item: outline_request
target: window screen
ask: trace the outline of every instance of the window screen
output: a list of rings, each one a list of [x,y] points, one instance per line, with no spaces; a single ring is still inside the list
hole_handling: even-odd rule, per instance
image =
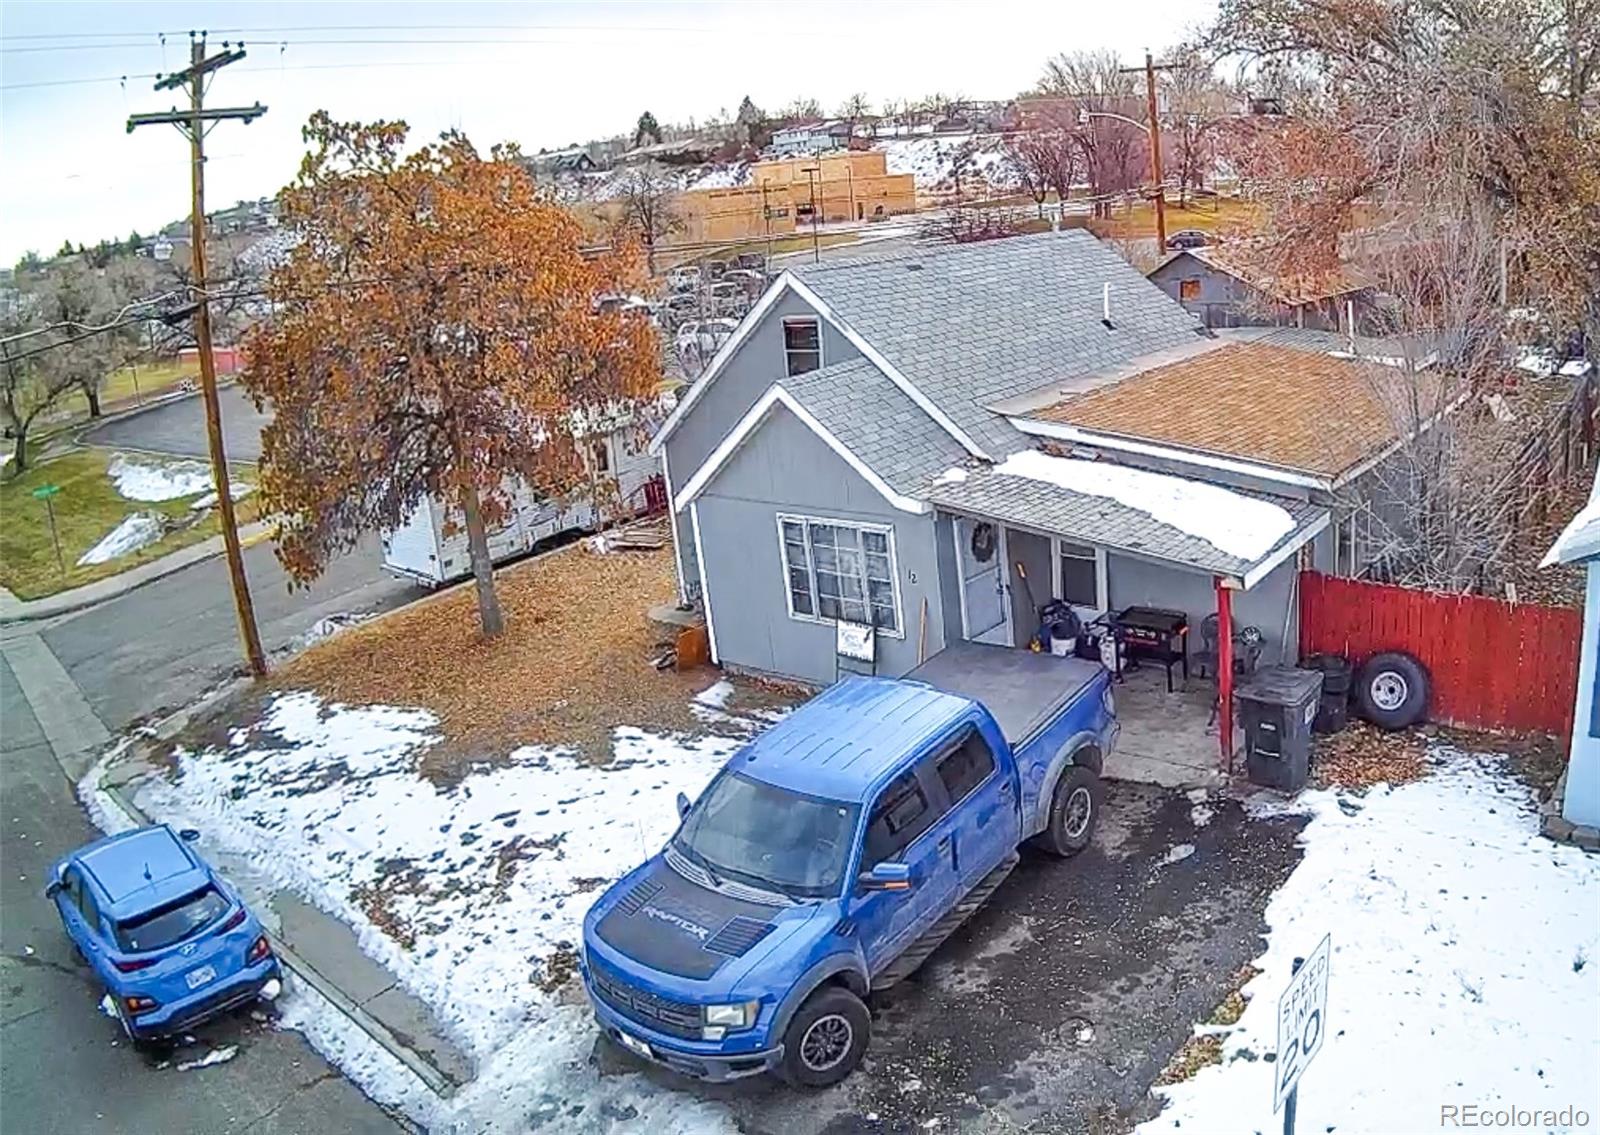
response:
[[[896,598],[894,557],[889,533],[885,529],[855,526],[797,517],[781,517],[780,521],[785,573],[793,615],[866,624],[897,634],[900,629],[899,607]]]
[[[987,778],[995,767],[991,751],[978,732],[972,731],[957,747],[940,757],[937,763],[938,774],[953,804],[957,803]]]
[[[821,363],[820,332],[818,322],[814,319],[785,319],[783,323],[784,342],[786,361],[786,373],[791,376],[818,369]]]
[[[1094,548],[1062,541],[1060,545],[1061,587],[1061,598],[1074,606],[1099,608],[1098,563]]]

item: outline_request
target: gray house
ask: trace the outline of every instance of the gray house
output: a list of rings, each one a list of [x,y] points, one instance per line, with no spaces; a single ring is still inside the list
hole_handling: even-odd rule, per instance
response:
[[[1066,231],[983,243],[922,248],[894,256],[795,267],[778,278],[685,396],[651,445],[664,461],[682,599],[704,606],[714,660],[734,669],[826,685],[840,672],[840,623],[873,637],[877,672],[902,674],[949,644],[967,639],[1024,648],[1038,631],[1038,607],[1054,597],[1070,603],[1086,620],[1135,605],[1182,610],[1193,632],[1217,608],[1261,630],[1269,657],[1294,653],[1296,568],[1316,561],[1332,566],[1337,547],[1329,528],[1337,488],[1359,475],[1391,440],[1380,430],[1327,436],[1331,401],[1357,388],[1352,379],[1313,405],[1285,442],[1242,395],[1217,415],[1202,412],[1207,386],[1272,379],[1271,405],[1282,408],[1286,389],[1326,385],[1325,368],[1353,365],[1326,355],[1212,338],[1176,303],[1086,231]],[[1124,747],[1137,751],[1142,728],[1153,761],[1178,723],[1152,686],[1152,713],[1142,719],[1123,700]],[[1211,693],[1185,702],[1185,725],[1205,733]],[[1180,390],[1189,404],[1176,414],[1163,389]],[[1250,419],[1242,434],[1225,423]]]
[[[1376,299],[1370,285],[1346,269],[1300,276],[1274,275],[1252,261],[1248,251],[1230,244],[1185,250],[1170,256],[1148,274],[1160,289],[1211,328],[1278,326],[1349,333],[1353,321],[1358,332],[1368,328]]]

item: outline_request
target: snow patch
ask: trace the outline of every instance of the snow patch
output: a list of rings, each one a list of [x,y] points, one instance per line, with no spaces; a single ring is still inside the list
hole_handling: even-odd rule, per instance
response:
[[[197,461],[150,462],[116,453],[108,466],[107,475],[113,480],[120,495],[127,499],[148,502],[172,500],[212,490],[213,483],[209,466]]]
[[[1557,1111],[1570,1105],[1600,1115],[1600,1093],[1592,1072],[1600,1042],[1600,985],[1591,969],[1572,964],[1600,949],[1600,858],[1541,838],[1532,793],[1506,773],[1501,759],[1437,749],[1431,776],[1414,784],[1368,791],[1356,812],[1341,809],[1337,791],[1304,792],[1297,802],[1312,815],[1300,838],[1306,857],[1269,902],[1267,951],[1252,964],[1262,972],[1244,987],[1247,1010],[1223,1043],[1222,1064],[1203,1069],[1189,1082],[1156,1089],[1168,1103],[1140,1132],[1269,1130],[1273,1065],[1261,1058],[1276,1051],[1276,1006],[1296,956],[1305,956],[1328,931],[1333,935],[1325,1042],[1300,1084],[1299,1114],[1307,1130],[1419,1131],[1437,1128],[1441,1104],[1475,1104],[1485,1113],[1507,1108]],[[1538,1121],[1527,1130],[1555,1129]]]
[[[1282,506],[1220,487],[1176,476],[1095,461],[1056,457],[1031,449],[1017,452],[996,468],[996,473],[1051,483],[1069,491],[1109,498],[1209,543],[1222,552],[1247,561],[1258,560],[1294,529],[1294,520]]]
[[[1167,852],[1158,862],[1158,866],[1166,866],[1180,862],[1192,856],[1196,850],[1194,844],[1184,843],[1172,847]]]
[[[964,483],[971,475],[967,469],[960,467],[952,467],[947,469],[934,478],[934,484],[943,484]]]
[[[160,540],[164,532],[163,517],[154,513],[135,513],[127,517],[93,547],[82,555],[77,562],[78,566],[98,564],[126,555]]]
[[[994,188],[1014,188],[1018,183],[1017,173],[1006,154],[1001,136],[965,134],[900,138],[878,144],[876,148],[885,154],[887,174],[912,174],[917,187],[924,189],[954,188],[956,159],[964,151],[970,152],[970,157],[961,170],[961,178],[964,188],[982,180]]]
[[[725,710],[729,699],[734,694],[734,685],[729,681],[723,678],[694,697],[694,701],[700,705],[717,710]]]
[[[237,1055],[239,1050],[237,1045],[227,1045],[222,1047],[211,1049],[203,1056],[194,1060],[180,1062],[177,1066],[178,1071],[189,1071],[230,1062]]]
[[[216,507],[219,500],[219,494],[214,489],[197,498],[189,505],[190,509],[194,511],[202,511]],[[246,482],[230,481],[230,498],[236,502],[253,491],[254,486]]]

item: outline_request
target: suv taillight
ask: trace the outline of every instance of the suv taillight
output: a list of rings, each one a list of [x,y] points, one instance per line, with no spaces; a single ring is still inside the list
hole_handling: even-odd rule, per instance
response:
[[[271,948],[267,937],[263,934],[257,938],[250,948],[247,955],[247,963],[254,964],[271,955]]]
[[[136,959],[124,961],[113,960],[113,965],[119,972],[130,973],[139,971],[155,965],[158,959]]]

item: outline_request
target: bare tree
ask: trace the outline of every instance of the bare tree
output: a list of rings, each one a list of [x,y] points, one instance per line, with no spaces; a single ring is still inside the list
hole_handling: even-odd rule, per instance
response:
[[[1187,207],[1189,190],[1201,187],[1214,170],[1217,154],[1217,137],[1229,120],[1235,101],[1206,58],[1192,50],[1182,54],[1161,74],[1166,91],[1168,126],[1163,135],[1179,182],[1179,208]]]
[[[655,162],[645,162],[627,169],[618,180],[618,195],[623,207],[621,222],[623,228],[639,239],[646,251],[648,269],[653,276],[656,272],[656,254],[658,242],[667,235],[682,228],[682,221],[675,207],[675,199],[680,187],[677,181]]]
[[[866,94],[860,92],[850,95],[840,106],[836,116],[849,124],[849,136],[853,137],[858,123],[872,114],[871,102]]]
[[[1107,193],[1127,191],[1137,184],[1143,175],[1147,146],[1145,132],[1136,122],[1145,113],[1135,77],[1121,71],[1116,55],[1106,51],[1078,51],[1059,54],[1047,61],[1038,88],[1041,93],[1067,101],[1089,119],[1077,125],[1074,135],[1098,214],[1105,209],[1101,199]],[[1121,117],[1095,117],[1114,114]]]
[[[1075,108],[1067,99],[1036,100],[1019,111],[1020,128],[1006,139],[1007,154],[1025,189],[1034,199],[1042,217],[1044,203],[1052,189],[1061,203],[1066,201],[1083,168],[1081,143],[1072,125]]]
[[[35,422],[55,409],[79,387],[79,370],[52,356],[60,349],[71,346],[72,333],[64,331],[45,331],[40,334],[0,346],[0,410],[3,414],[12,452],[12,466],[17,473],[23,472],[30,466],[29,435]],[[14,306],[0,316],[0,338],[7,338],[41,328],[48,322],[37,312]]]

